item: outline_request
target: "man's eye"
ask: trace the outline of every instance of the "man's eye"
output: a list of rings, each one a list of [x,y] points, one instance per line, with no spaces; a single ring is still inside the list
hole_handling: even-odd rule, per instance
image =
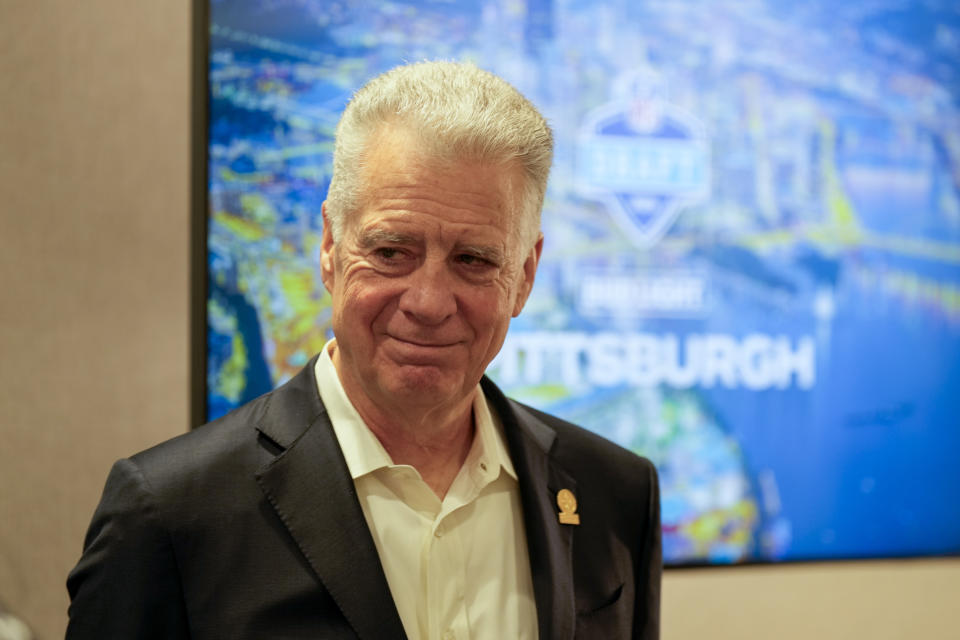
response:
[[[458,257],[458,261],[469,266],[490,266],[491,264],[488,260],[472,254],[460,254]]]
[[[382,247],[375,250],[375,254],[381,259],[390,260],[399,257],[400,252],[398,249],[390,247]]]

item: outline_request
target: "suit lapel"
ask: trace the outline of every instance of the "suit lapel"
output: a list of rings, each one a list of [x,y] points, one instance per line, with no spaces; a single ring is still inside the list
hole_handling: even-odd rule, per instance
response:
[[[539,637],[560,640],[573,639],[575,627],[575,604],[573,584],[572,557],[573,534],[576,527],[558,523],[557,491],[566,488],[576,493],[576,482],[548,455],[557,433],[523,409],[516,409],[489,379],[484,378],[482,383],[485,394],[501,418],[513,463],[517,471],[523,507],[527,541],[538,619]]]
[[[372,538],[367,527],[347,466],[318,393],[312,360],[295,378],[269,396],[258,430],[284,451],[257,473],[257,480],[263,492],[314,571],[359,637],[365,639],[404,638],[405,634],[395,606]]]

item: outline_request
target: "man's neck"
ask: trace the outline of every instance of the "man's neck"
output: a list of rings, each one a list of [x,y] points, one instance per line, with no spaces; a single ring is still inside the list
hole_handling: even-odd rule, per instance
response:
[[[415,468],[423,479],[439,498],[443,499],[469,453],[475,433],[473,410],[473,393],[462,399],[454,406],[434,405],[392,406],[385,408],[353,384],[349,377],[340,375],[335,347],[331,355],[346,395],[366,425],[378,439],[395,464],[409,465]]]
[[[418,471],[424,481],[442,501],[465,460],[472,445],[475,432],[472,412],[468,412],[464,418],[441,429],[433,429],[427,434],[417,428],[397,423],[381,423],[371,420],[358,408],[359,413],[369,428],[379,440],[395,464],[404,464],[412,466]]]

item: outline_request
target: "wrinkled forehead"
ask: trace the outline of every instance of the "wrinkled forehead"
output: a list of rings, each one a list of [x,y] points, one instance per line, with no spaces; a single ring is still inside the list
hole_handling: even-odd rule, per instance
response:
[[[511,236],[517,236],[522,228],[525,178],[522,166],[516,161],[485,158],[472,153],[460,152],[430,140],[427,135],[405,126],[384,126],[370,134],[366,141],[358,176],[358,205],[361,212],[370,197],[386,182],[397,178],[426,187],[445,185],[452,176],[473,175],[477,177],[477,191],[497,194],[500,201],[490,204],[504,210],[503,220]],[[494,185],[500,188],[487,189]]]

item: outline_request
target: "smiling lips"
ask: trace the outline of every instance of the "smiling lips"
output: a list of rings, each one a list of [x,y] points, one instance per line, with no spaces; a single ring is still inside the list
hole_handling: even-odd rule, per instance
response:
[[[432,349],[440,349],[455,346],[461,344],[460,340],[450,341],[425,340],[413,338],[405,338],[390,334],[386,334],[389,338],[395,341],[415,348]]]
[[[424,367],[432,367],[448,365],[456,352],[454,348],[463,344],[462,342],[440,342],[436,340],[424,341],[420,339],[415,340],[399,338],[387,333],[390,345],[387,351],[388,357],[396,363],[403,366]]]

